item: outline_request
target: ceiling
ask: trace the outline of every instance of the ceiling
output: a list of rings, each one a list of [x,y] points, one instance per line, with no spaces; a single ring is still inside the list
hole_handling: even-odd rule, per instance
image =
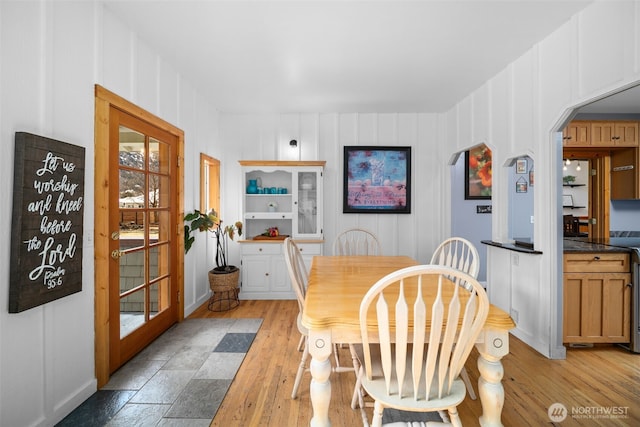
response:
[[[132,0],[105,0],[107,8],[136,31],[140,38],[189,80],[221,112],[445,112],[505,67],[591,2],[578,0],[552,1],[500,0],[449,0],[299,1]]]
[[[640,85],[638,85],[586,105],[578,109],[578,113],[601,114],[640,114]]]

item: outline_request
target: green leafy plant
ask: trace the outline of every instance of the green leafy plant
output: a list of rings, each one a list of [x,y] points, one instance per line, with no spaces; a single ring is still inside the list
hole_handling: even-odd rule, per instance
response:
[[[241,221],[237,221],[231,225],[223,226],[223,222],[219,217],[217,212],[213,210],[206,214],[198,210],[194,211],[185,215],[184,220],[187,223],[184,227],[184,236],[185,254],[189,251],[196,237],[191,233],[197,230],[203,232],[207,231],[212,232],[215,236],[217,241],[215,258],[216,266],[214,270],[221,271],[227,271],[232,270],[235,266],[230,266],[227,259],[228,247],[228,243],[229,239],[233,240],[236,235],[241,236],[243,225]]]

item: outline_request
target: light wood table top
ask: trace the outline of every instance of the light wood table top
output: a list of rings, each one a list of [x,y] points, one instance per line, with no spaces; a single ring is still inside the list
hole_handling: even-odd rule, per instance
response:
[[[396,270],[419,264],[414,259],[404,256],[315,256],[313,261],[309,277],[308,287],[302,319],[303,325],[310,329],[356,329],[359,333],[359,307],[362,299],[371,286],[384,276]],[[516,326],[508,314],[502,310],[492,305],[487,319],[485,323],[485,329],[510,330]]]

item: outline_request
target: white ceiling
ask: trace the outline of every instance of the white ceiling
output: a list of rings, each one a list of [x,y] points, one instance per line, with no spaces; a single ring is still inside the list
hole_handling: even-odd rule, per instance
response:
[[[586,105],[578,109],[578,113],[603,114],[619,114],[623,113],[628,114],[640,114],[640,85],[636,86],[601,99]]]
[[[365,1],[345,0],[323,1],[273,1],[105,0],[107,7],[139,34],[140,38],[181,72],[222,112],[444,112],[481,85],[586,6],[591,1],[509,0],[491,1],[479,0]]]

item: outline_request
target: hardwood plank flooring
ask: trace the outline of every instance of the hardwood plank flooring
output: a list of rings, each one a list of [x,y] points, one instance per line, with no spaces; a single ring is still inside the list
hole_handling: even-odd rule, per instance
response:
[[[640,425],[640,355],[615,346],[601,345],[591,348],[567,349],[567,360],[549,360],[512,335],[510,341],[510,354],[503,359],[505,399],[501,422],[506,426],[636,426]],[[227,312],[217,313],[208,311],[206,303],[189,317],[263,318],[263,323],[211,426],[307,426],[312,415],[309,393],[310,373],[305,373],[296,399],[291,399],[291,391],[301,354],[296,349],[300,336],[295,325],[298,308],[296,301],[241,301],[240,307]],[[349,408],[355,377],[350,373],[332,374],[332,403],[330,417],[333,427],[350,427],[362,425],[359,411]],[[464,426],[477,426],[482,410],[480,401],[467,398],[458,408]],[[547,414],[548,407],[557,402],[563,403],[570,415],[562,423],[552,423]],[[626,416],[621,418],[586,416],[583,412],[617,409],[626,410]],[[476,366],[478,353],[475,349],[466,365],[472,382],[477,385],[478,373]],[[346,364],[351,363],[347,348],[339,350],[341,359]],[[582,418],[571,415],[572,408],[582,411]]]

